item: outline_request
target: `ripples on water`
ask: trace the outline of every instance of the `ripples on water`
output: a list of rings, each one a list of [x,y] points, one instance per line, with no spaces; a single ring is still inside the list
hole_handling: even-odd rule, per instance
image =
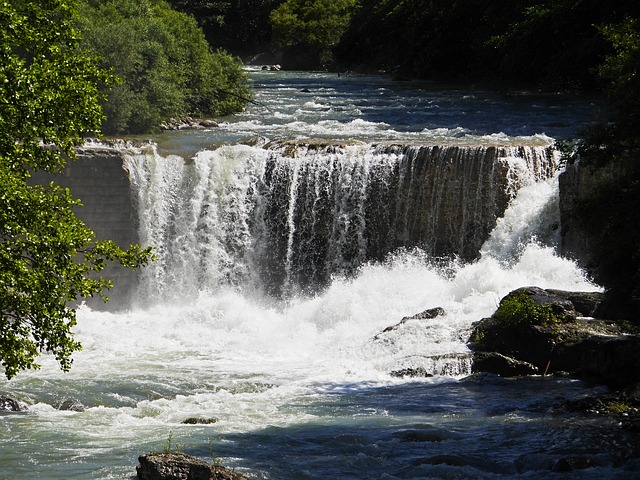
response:
[[[62,374],[52,360],[45,356],[42,371],[25,373],[10,382],[0,380],[0,388],[31,399],[29,412],[0,416],[0,479],[131,479],[138,454],[162,450],[170,435],[182,450],[209,460],[217,458],[253,478],[274,480],[335,479],[635,479],[640,474],[634,435],[620,429],[612,417],[567,413],[563,402],[603,391],[564,377],[504,380],[488,375],[469,377],[466,341],[471,323],[493,312],[501,296],[522,285],[579,290],[597,289],[572,262],[556,256],[553,237],[530,240],[550,218],[557,218],[557,186],[553,178],[524,187],[483,247],[480,259],[470,263],[436,263],[420,250],[398,251],[384,262],[364,264],[349,278],[335,276],[326,288],[314,295],[277,300],[249,295],[233,287],[205,288],[170,303],[158,302],[120,314],[80,309],[77,335],[84,345],[69,374]],[[245,114],[224,120],[218,129],[170,133],[157,138],[163,153],[193,152],[222,143],[232,143],[261,135],[271,139],[325,137],[341,140],[476,144],[493,143],[549,145],[553,137],[573,137],[576,126],[587,121],[591,107],[578,99],[556,96],[502,95],[393,83],[377,77],[341,77],[317,74],[253,72],[258,101],[270,107],[252,105]],[[440,305],[448,314],[428,322],[412,321],[376,338],[385,327],[398,323],[401,318]],[[564,473],[550,472],[557,459],[576,456],[592,459],[592,468]],[[411,368],[439,368],[444,375],[415,379],[392,377],[389,372]],[[85,412],[60,411],[54,407],[69,397],[85,404]],[[212,425],[183,425],[188,417],[217,418]],[[434,358],[446,358],[445,364],[434,363]]]
[[[427,144],[529,144],[545,145],[558,138],[567,139],[576,137],[580,127],[593,120],[595,105],[583,97],[533,94],[528,92],[495,93],[477,89],[462,89],[416,82],[394,82],[386,77],[297,72],[266,72],[258,70],[251,73],[258,104],[249,104],[245,113],[223,120],[218,128],[201,132],[184,132],[155,138],[165,152],[194,151],[225,143],[235,143],[262,136],[271,140],[324,138],[341,141],[355,139],[370,142],[393,142]]]

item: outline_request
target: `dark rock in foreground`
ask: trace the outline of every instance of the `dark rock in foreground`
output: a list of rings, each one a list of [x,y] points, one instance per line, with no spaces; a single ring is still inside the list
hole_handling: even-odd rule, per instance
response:
[[[472,367],[472,373],[485,372],[489,372],[494,373],[503,377],[511,377],[528,375],[532,375],[540,373],[539,369],[530,363],[518,360],[508,357],[496,352],[477,352],[474,356]]]
[[[225,467],[217,465],[213,465],[199,459],[183,453],[159,453],[143,455],[138,458],[140,464],[137,468],[137,477],[142,480],[246,480],[246,478]]]
[[[632,327],[590,317],[597,309],[603,295],[597,292],[579,293],[540,289],[536,287],[525,287],[512,292],[501,300],[500,306],[494,315],[475,324],[469,344],[474,352],[474,373],[483,371],[508,376],[535,373],[543,374],[564,371],[617,388],[623,387],[640,381],[640,338]]]

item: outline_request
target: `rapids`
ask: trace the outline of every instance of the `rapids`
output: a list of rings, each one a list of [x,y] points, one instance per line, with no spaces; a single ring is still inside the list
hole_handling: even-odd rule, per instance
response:
[[[582,291],[598,289],[575,263],[558,255],[558,182],[551,137],[566,137],[589,119],[584,101],[523,95],[513,97],[411,84],[397,85],[380,78],[339,77],[322,74],[252,72],[260,105],[222,122],[217,129],[165,134],[126,160],[138,207],[141,242],[155,245],[160,260],[140,276],[135,307],[120,313],[79,308],[76,335],[85,348],[77,354],[70,374],[60,373],[54,360],[44,356],[42,368],[0,383],[0,388],[28,400],[28,412],[0,415],[0,479],[132,479],[138,454],[174,448],[235,468],[252,479],[456,479],[637,478],[639,467],[632,434],[619,430],[612,418],[568,413],[562,403],[600,390],[567,378],[553,377],[505,380],[490,376],[470,376],[467,340],[472,323],[491,314],[502,296],[523,285]],[[491,227],[476,239],[473,255],[455,248],[439,252],[428,228],[415,236],[395,235],[422,204],[393,203],[403,188],[377,195],[380,204],[394,206],[391,214],[380,224],[381,208],[369,213],[372,182],[397,184],[410,152],[437,144],[447,148],[502,151],[483,163],[502,170],[502,177],[489,177],[482,190],[504,198],[504,206],[475,217],[489,218]],[[447,225],[448,238],[466,238],[479,201],[452,196],[451,207],[462,202],[462,220]],[[557,459],[585,455],[597,466],[576,472],[550,473]],[[392,331],[380,333],[403,318],[439,305],[447,314],[430,321],[409,321]],[[301,154],[299,144],[328,136],[338,148]],[[385,225],[393,240],[373,251],[371,225]],[[257,134],[277,143],[268,148],[238,144]],[[327,207],[322,225],[298,213],[313,211],[313,205]],[[64,399],[76,399],[86,407],[82,412],[57,410]],[[413,378],[391,375],[405,369],[421,370],[434,376]],[[181,422],[192,417],[217,420],[209,425],[186,425]],[[284,155],[284,139],[293,139],[297,156]],[[280,184],[265,172],[282,170]]]

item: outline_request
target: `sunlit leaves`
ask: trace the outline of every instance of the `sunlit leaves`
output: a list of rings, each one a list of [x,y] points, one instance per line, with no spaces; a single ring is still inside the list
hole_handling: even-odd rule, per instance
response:
[[[135,247],[125,252],[111,242],[97,242],[93,232],[75,216],[73,209],[80,206],[68,190],[55,185],[40,186],[29,183],[30,173],[35,170],[59,171],[75,154],[75,147],[82,142],[84,135],[99,130],[102,114],[99,102],[100,88],[111,81],[110,73],[100,68],[77,48],[78,35],[72,24],[75,1],[51,0],[45,2],[0,2],[0,172],[0,364],[9,378],[24,369],[37,368],[36,359],[40,353],[47,352],[54,356],[63,370],[69,370],[72,353],[80,349],[80,345],[73,337],[76,315],[73,302],[82,297],[99,295],[112,284],[98,275],[110,260],[135,268],[151,260],[151,250]]]
[[[202,32],[192,17],[175,11],[163,0],[149,0],[142,5],[136,0],[111,0],[102,2],[92,1],[82,8],[79,23],[85,34],[83,46],[101,57],[102,66],[112,69],[121,80],[120,84],[108,92],[108,100],[104,105],[107,119],[103,127],[106,133],[142,133],[155,129],[168,119],[190,115],[213,116],[229,114],[241,110],[246,102],[241,99],[251,97],[246,76],[239,61],[221,52],[211,52]]]
[[[281,45],[285,46],[302,44],[317,49],[320,53],[320,61],[329,61],[331,47],[337,44],[349,25],[349,21],[356,4],[356,0],[287,0],[272,12],[270,17],[275,41]]]

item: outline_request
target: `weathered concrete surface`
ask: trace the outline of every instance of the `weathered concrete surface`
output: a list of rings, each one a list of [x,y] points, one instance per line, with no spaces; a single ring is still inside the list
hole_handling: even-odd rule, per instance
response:
[[[54,175],[38,172],[32,177],[32,182],[46,184],[53,180],[59,185],[69,188],[74,198],[80,199],[84,206],[77,209],[76,214],[82,220],[93,230],[99,240],[112,240],[121,247],[127,249],[131,243],[137,243],[135,207],[132,198],[128,173],[123,167],[125,150],[106,144],[87,147],[78,150],[78,161],[69,162],[62,173]],[[93,308],[113,310],[121,310],[128,307],[132,298],[135,275],[130,270],[116,265],[108,265],[103,273],[104,277],[113,280],[115,286],[106,293],[111,300],[105,305],[99,297],[87,299],[87,303]]]

